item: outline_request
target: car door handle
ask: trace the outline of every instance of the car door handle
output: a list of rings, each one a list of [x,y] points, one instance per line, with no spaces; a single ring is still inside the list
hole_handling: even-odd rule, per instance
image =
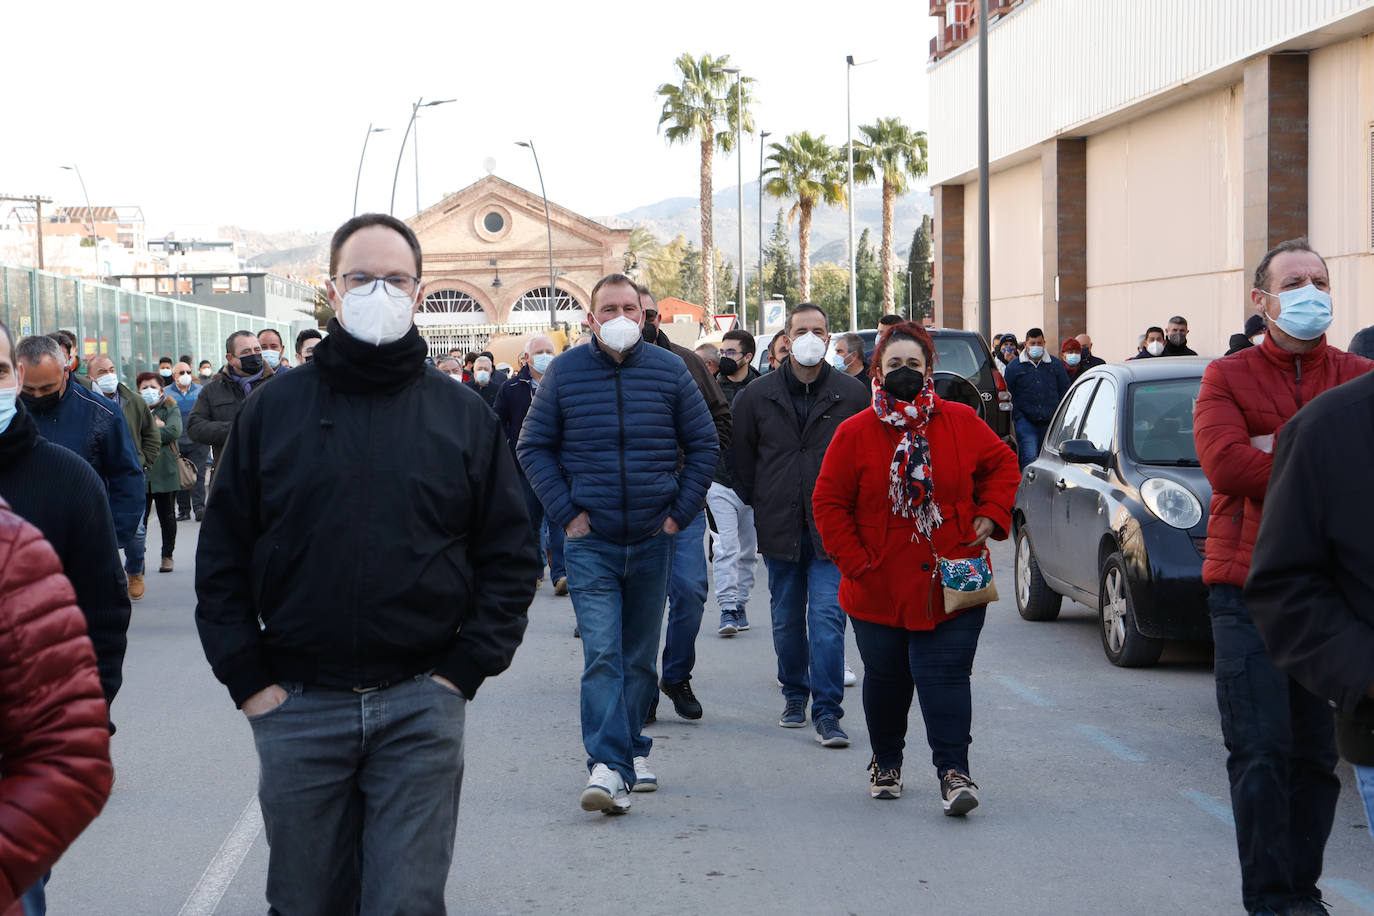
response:
[[[1065,478],[1060,478],[1055,485],[1056,490],[1062,492],[1067,489],[1067,484]]]
[[[1026,470],[1025,474],[1027,481],[1034,481],[1036,478],[1036,471],[1032,468]]]

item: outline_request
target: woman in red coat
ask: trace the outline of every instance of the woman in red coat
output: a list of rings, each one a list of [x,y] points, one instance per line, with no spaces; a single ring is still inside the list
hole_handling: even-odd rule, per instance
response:
[[[878,342],[872,363],[873,407],[841,423],[827,451],[813,495],[814,516],[826,550],[843,573],[838,600],[851,619],[864,666],[863,701],[872,748],[871,793],[874,798],[897,798],[901,790],[900,772],[913,690],[918,694],[946,814],[962,815],[978,805],[977,786],[969,779],[968,747],[971,742],[971,669],[987,605],[946,613],[936,560],[984,557],[987,538],[1006,539],[1019,473],[1015,455],[970,408],[937,398],[930,375],[934,344],[925,329],[911,322],[890,328]]]

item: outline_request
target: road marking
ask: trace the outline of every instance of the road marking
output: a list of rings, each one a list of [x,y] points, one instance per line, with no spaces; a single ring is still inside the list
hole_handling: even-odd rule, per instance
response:
[[[245,808],[227,837],[206,868],[200,879],[180,910],[178,916],[212,916],[254,842],[263,825],[263,820],[257,799],[255,795]]]
[[[1187,799],[1206,812],[1233,829],[1235,825],[1233,813],[1229,804],[1221,801],[1209,795],[1193,790],[1180,790],[1180,795]]]
[[[1055,706],[1054,702],[1042,696],[1033,688],[1010,677],[1003,675],[995,675],[994,679],[1007,689],[1025,701],[1034,706],[1046,708]]]
[[[1127,762],[1140,763],[1147,762],[1148,758],[1143,754],[1133,749],[1099,729],[1089,725],[1077,725],[1075,731],[1120,759]]]
[[[1355,881],[1348,879],[1323,879],[1322,883],[1367,913],[1374,914],[1374,892]]]

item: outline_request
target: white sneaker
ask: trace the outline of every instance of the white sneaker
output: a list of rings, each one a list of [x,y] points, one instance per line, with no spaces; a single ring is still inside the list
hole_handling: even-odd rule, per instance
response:
[[[580,795],[580,807],[585,811],[600,811],[606,814],[624,814],[630,809],[629,792],[622,777],[605,764],[598,763],[593,766],[587,785]]]
[[[657,790],[658,784],[656,776],[648,767],[647,758],[636,755],[633,759],[636,781],[631,791],[636,792],[652,792]]]
[[[849,687],[854,686],[857,682],[857,676],[846,660],[844,664],[843,677],[843,687]]]

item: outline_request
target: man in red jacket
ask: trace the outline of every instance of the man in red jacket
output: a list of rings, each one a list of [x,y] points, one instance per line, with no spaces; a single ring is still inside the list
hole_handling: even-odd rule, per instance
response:
[[[1274,666],[1242,596],[1271,472],[1274,444],[1286,421],[1318,395],[1374,368],[1373,362],[1328,346],[1324,335],[1333,318],[1326,263],[1304,238],[1282,242],[1266,254],[1256,269],[1250,299],[1268,327],[1262,344],[1212,362],[1205,371],[1195,409],[1194,434],[1200,461],[1213,489],[1202,578],[1210,587],[1209,601],[1215,645],[1215,673],[1242,874],[1242,900],[1249,913],[1324,914],[1317,883],[1341,785],[1333,772],[1337,761],[1331,713],[1324,702]]]

